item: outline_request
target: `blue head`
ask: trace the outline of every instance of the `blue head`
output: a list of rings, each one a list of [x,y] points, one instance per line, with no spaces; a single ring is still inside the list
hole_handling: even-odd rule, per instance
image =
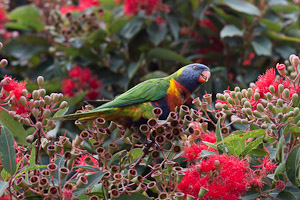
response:
[[[210,69],[206,66],[202,64],[197,63],[193,63],[185,66],[178,70],[175,74],[177,75],[177,77],[173,78],[192,93],[194,91],[204,82],[208,81],[208,80],[210,77]]]

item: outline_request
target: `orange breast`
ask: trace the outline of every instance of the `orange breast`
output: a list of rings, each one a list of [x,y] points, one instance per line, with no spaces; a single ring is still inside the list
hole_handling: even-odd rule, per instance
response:
[[[170,110],[170,111],[174,111],[176,106],[177,107],[178,107],[183,104],[188,97],[189,97],[190,93],[186,88],[176,81],[177,80],[172,79],[170,82],[170,86],[168,90],[167,91],[167,98],[168,106]]]

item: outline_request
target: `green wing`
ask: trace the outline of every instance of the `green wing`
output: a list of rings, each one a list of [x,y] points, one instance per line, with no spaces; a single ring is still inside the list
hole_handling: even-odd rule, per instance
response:
[[[107,108],[118,107],[139,103],[149,101],[154,101],[159,99],[167,95],[167,91],[170,85],[170,83],[168,80],[161,78],[157,79],[151,79],[143,82],[137,85],[126,92],[116,97],[113,101],[106,103],[95,109],[92,111],[102,110],[100,109]]]

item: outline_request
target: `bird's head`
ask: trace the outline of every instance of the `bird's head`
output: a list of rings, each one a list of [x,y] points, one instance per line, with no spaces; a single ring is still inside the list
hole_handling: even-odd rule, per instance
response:
[[[176,75],[175,80],[185,87],[191,92],[192,92],[198,88],[203,82],[207,82],[210,77],[211,73],[210,74],[210,69],[206,66],[202,64],[196,63],[192,63],[194,64],[190,64],[183,67],[176,72]]]

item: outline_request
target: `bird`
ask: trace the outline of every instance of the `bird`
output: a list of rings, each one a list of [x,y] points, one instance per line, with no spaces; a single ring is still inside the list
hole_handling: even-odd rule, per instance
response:
[[[161,78],[150,79],[140,83],[117,97],[113,100],[105,103],[96,108],[86,112],[76,113],[54,118],[56,120],[61,120],[76,119],[80,121],[91,120],[101,117],[108,121],[113,121],[120,125],[125,127],[138,126],[147,122],[147,120],[154,117],[153,109],[158,107],[162,109],[162,115],[158,118],[161,120],[166,119],[171,111],[175,111],[175,107],[180,107],[190,96],[195,90],[199,88],[202,83],[207,82],[211,74],[209,68],[203,64],[194,63],[186,65],[167,77]]]

